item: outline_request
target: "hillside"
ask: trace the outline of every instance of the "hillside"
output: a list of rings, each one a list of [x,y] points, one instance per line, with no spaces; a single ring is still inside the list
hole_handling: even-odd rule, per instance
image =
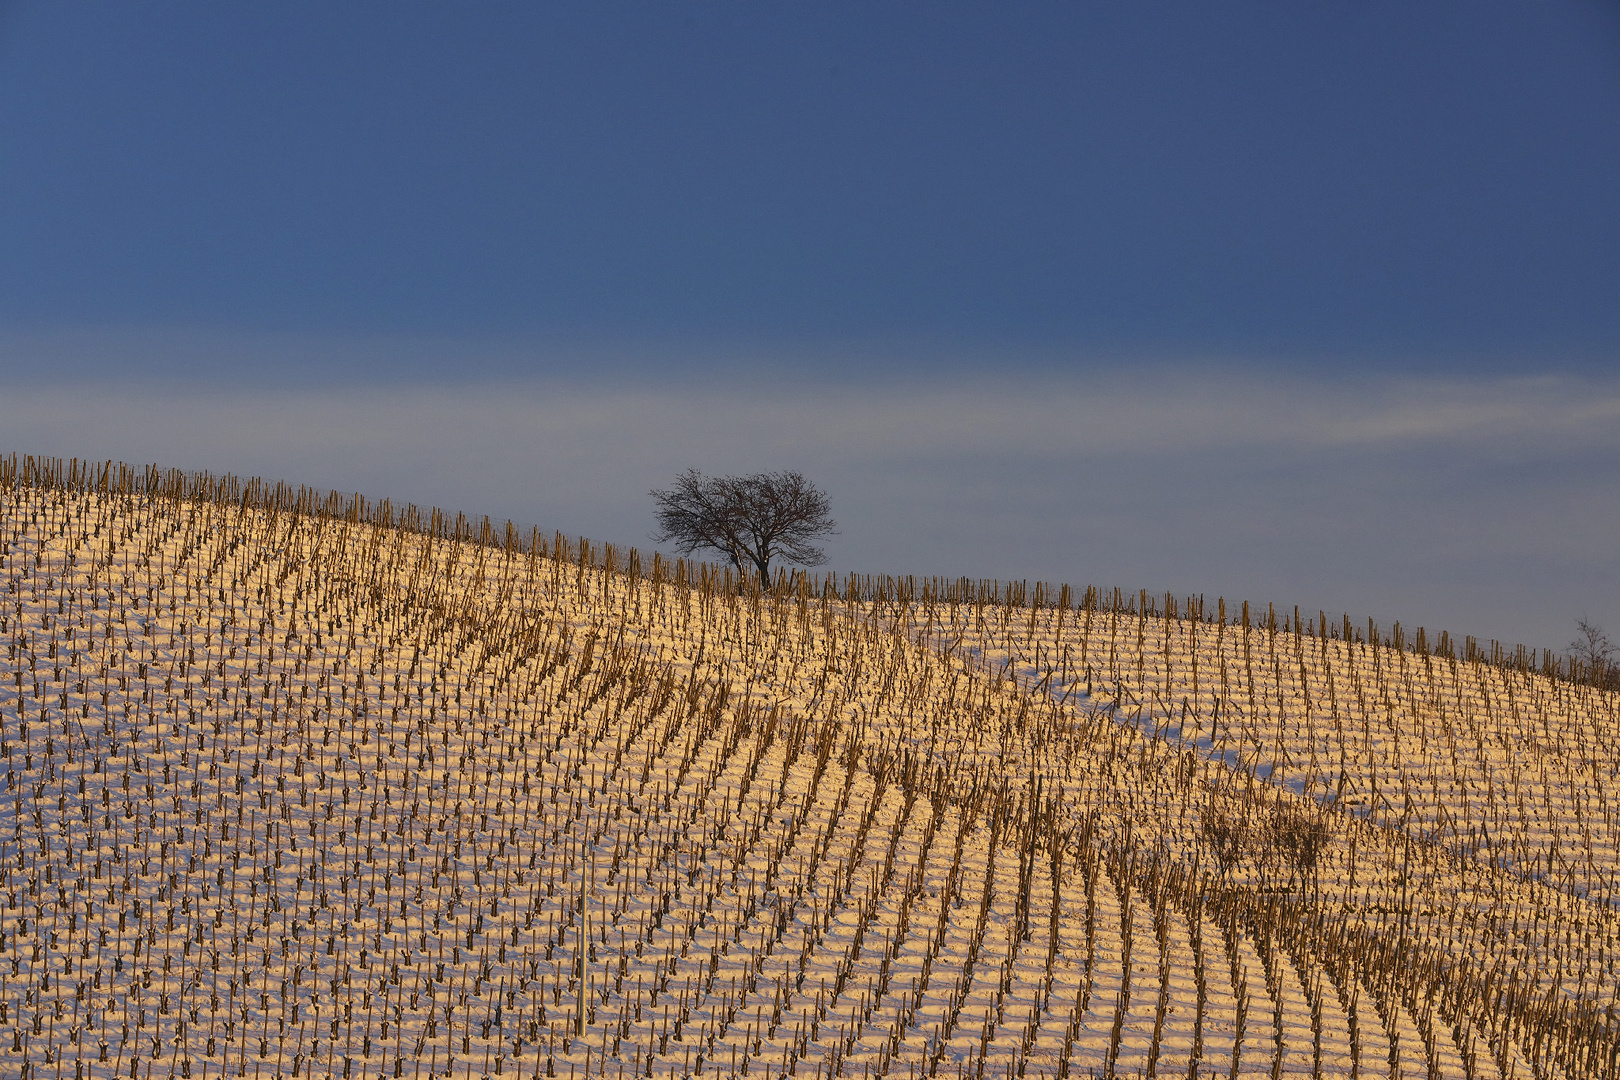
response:
[[[0,1073],[22,1077],[829,1076],[1616,1076],[1617,821],[1603,787],[1620,773],[1617,696],[1474,644],[1168,597],[934,581],[800,578],[763,592],[709,567],[258,482],[16,459],[0,462],[0,646],[4,819],[0,819]]]

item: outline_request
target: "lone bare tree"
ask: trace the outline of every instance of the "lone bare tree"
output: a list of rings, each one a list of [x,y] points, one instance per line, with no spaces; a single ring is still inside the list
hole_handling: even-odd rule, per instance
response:
[[[656,542],[673,542],[685,555],[701,548],[721,552],[740,570],[750,565],[764,585],[770,582],[770,561],[777,557],[803,565],[816,565],[824,561],[824,553],[812,541],[834,533],[836,522],[830,517],[828,497],[796,471],[758,473],[745,476],[709,477],[694,469],[687,469],[669,489],[652,489],[660,528],[653,538]]]
[[[1579,635],[1568,647],[1569,654],[1580,662],[1587,670],[1589,679],[1600,685],[1612,678],[1611,671],[1614,666],[1615,648],[1601,627],[1586,618],[1577,619]]]

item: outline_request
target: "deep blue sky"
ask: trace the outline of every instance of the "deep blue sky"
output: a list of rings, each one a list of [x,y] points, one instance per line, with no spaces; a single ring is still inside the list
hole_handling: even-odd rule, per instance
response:
[[[1553,352],[1559,365],[1611,363],[1620,334],[1620,20],[1597,3],[1470,3],[870,5],[646,4],[10,4],[0,18],[0,314],[7,326],[174,325],[276,330],[767,341],[890,339],[1054,346],[1091,351],[1266,355],[1513,365]]]
[[[355,490],[644,546],[653,520],[647,492],[690,465],[713,473],[799,467],[827,489],[843,528],[827,547],[837,570],[1027,578],[1214,594],[1558,647],[1585,613],[1620,634],[1620,29],[1615,2],[624,4],[0,3],[0,450],[156,462]]]

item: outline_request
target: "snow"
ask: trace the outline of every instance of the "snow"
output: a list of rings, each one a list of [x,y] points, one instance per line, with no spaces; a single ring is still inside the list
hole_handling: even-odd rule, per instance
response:
[[[737,593],[579,558],[421,535],[323,516],[205,502],[19,487],[0,503],[0,645],[7,649],[0,732],[0,1071],[17,1076],[823,1076],[1208,1076],[1241,1075],[1534,1075],[1607,1075],[1563,1044],[1600,1052],[1613,1041],[1616,829],[1604,784],[1619,770],[1615,695],[1495,667],[1305,634],[1140,612]],[[1314,869],[1290,863],[1274,822],[1320,821],[1324,838]],[[1218,812],[1245,829],[1242,857],[1222,871],[1200,830]]]

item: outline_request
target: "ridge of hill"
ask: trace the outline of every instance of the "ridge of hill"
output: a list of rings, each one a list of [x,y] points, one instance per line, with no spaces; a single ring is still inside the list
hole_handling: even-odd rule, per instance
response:
[[[1443,639],[1435,649],[1318,620],[1227,618],[1223,604],[933,582],[783,579],[769,591],[710,567],[251,481],[16,459],[0,463],[0,638],[9,663],[0,687],[0,931],[0,1061],[17,1076],[297,1076],[1034,1075],[1616,1076],[1616,822],[1603,785],[1619,773],[1617,694]]]

